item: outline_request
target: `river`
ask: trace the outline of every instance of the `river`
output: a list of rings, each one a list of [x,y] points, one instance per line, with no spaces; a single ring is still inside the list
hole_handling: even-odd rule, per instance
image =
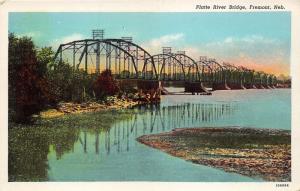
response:
[[[58,156],[57,149],[51,144],[47,156],[48,165],[47,176],[48,181],[185,181],[208,182],[240,182],[263,181],[258,178],[252,178],[233,173],[229,173],[210,167],[194,164],[141,144],[135,140],[141,135],[169,131],[175,128],[194,127],[236,126],[266,128],[291,129],[291,93],[290,89],[274,89],[270,90],[251,90],[219,91],[213,92],[213,96],[187,95],[175,95],[163,96],[160,106],[143,106],[132,109],[133,113],[130,119],[121,121],[113,124],[108,131],[95,133],[81,129],[76,140],[75,140],[71,150]]]

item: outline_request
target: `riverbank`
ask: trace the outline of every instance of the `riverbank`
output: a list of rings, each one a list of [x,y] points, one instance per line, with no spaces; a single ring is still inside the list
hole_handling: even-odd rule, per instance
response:
[[[222,128],[195,128],[175,129],[170,132],[141,136],[136,140],[144,144],[154,148],[159,149],[171,155],[190,161],[194,163],[218,168],[228,172],[233,172],[252,177],[262,178],[267,181],[291,181],[291,158],[290,131],[284,130],[247,128],[233,127],[226,127]]]
[[[115,97],[110,97],[104,102],[87,102],[81,103],[63,102],[59,103],[55,109],[50,109],[40,112],[40,117],[45,119],[50,118],[62,116],[68,114],[74,114],[91,112],[95,112],[108,110],[117,109],[124,109],[133,107],[141,104],[145,104],[147,102],[132,100],[134,99],[122,99]]]

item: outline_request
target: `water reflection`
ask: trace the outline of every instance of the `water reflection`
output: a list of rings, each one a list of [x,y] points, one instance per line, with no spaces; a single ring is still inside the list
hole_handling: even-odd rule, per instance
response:
[[[158,133],[181,127],[191,127],[208,126],[214,122],[231,116],[237,109],[237,103],[221,103],[206,104],[192,103],[174,105],[170,106],[154,105],[142,106],[129,110],[130,116],[128,119],[119,121],[111,121],[103,127],[103,119],[93,120],[95,116],[91,115],[88,119],[79,120],[76,122],[71,118],[67,120],[58,118],[57,122],[36,127],[18,128],[14,128],[10,130],[10,136],[16,139],[10,138],[9,147],[9,181],[48,181],[48,172],[51,167],[48,160],[63,161],[66,155],[74,155],[75,158],[81,155],[88,155],[92,154],[101,158],[117,155],[124,152],[135,152],[134,147],[138,144],[135,140],[135,138],[145,134]],[[87,122],[92,125],[86,127]],[[113,111],[110,115],[116,115]]]
[[[13,128],[9,128],[9,156],[8,160],[9,174],[9,181],[90,181],[94,180],[111,181],[137,180],[170,181],[250,181],[240,176],[201,166],[195,166],[165,155],[163,153],[140,144],[134,139],[142,135],[170,131],[175,128],[228,126],[237,125],[248,127],[271,128],[279,128],[290,129],[290,91],[277,90],[271,91],[249,91],[234,92],[218,92],[211,97],[203,97],[183,96],[180,100],[176,97],[167,97],[160,105],[144,106],[128,110],[74,115],[70,115],[33,126]]]
[[[8,159],[9,181],[44,181],[48,180],[47,173],[49,168],[48,163],[48,153],[54,151],[56,154],[56,160],[60,160],[63,155],[71,151],[74,152],[74,146],[77,141],[80,134],[79,129],[62,128],[47,128],[36,126],[31,127],[19,128],[13,128],[9,130],[9,152]]]
[[[226,118],[227,119],[235,113],[238,108],[238,104],[233,102],[229,103],[221,103],[205,104],[190,103],[178,105],[168,106],[153,105],[143,106],[133,109],[132,115],[130,119],[121,121],[114,124],[107,131],[95,132],[88,132],[83,129],[79,136],[79,141],[82,147],[83,152],[87,154],[87,142],[90,147],[94,147],[94,153],[98,155],[100,154],[104,156],[112,153],[119,153],[124,151],[128,152],[136,143],[135,138],[145,134],[150,134],[168,131],[175,128],[208,126],[219,120]],[[100,150],[101,145],[104,145],[103,150]]]

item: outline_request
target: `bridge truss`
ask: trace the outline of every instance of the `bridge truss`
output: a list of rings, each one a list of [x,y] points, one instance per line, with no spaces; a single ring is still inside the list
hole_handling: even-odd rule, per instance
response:
[[[93,31],[93,39],[78,40],[62,44],[59,46],[55,55],[55,62],[65,62],[71,64],[74,70],[82,69],[89,73],[99,73],[105,70],[111,70],[116,79],[141,79],[148,80],[169,81],[202,82],[206,84],[226,83],[233,84],[241,84],[250,87],[263,85],[267,87],[275,87],[277,80],[274,75],[267,74],[264,72],[258,72],[242,66],[237,66],[227,63],[222,64],[211,58],[201,56],[197,62],[183,51],[179,51],[176,53],[171,53],[171,47],[163,47],[162,53],[153,55],[137,44],[133,42],[131,37],[125,37],[118,39],[112,38],[104,39],[101,31],[97,33]]]

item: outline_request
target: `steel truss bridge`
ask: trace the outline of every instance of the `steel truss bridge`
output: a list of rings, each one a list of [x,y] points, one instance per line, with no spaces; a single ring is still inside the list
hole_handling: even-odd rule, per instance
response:
[[[173,53],[171,47],[163,47],[162,53],[152,55],[146,50],[137,44],[133,42],[131,37],[123,37],[120,39],[104,39],[102,33],[98,39],[96,35],[91,39],[78,40],[60,45],[54,57],[56,63],[65,62],[72,64],[74,70],[83,69],[89,73],[99,73],[107,69],[111,70],[116,79],[125,80],[138,80],[144,83],[149,82],[182,82],[186,84],[185,88],[187,92],[207,92],[206,87],[210,87],[213,90],[242,89],[257,88],[261,89],[266,88],[276,88],[277,80],[274,75],[259,71],[255,71],[242,66],[235,66],[229,63],[220,63],[214,59],[201,56],[196,60],[187,55],[185,51],[180,51]]]

